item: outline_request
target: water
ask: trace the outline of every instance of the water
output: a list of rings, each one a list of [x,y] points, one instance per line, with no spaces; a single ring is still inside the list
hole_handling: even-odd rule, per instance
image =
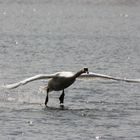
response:
[[[37,74],[44,73],[53,73],[59,71],[66,70],[75,72],[85,66],[89,68],[90,71],[104,74],[109,74],[115,76],[133,78],[140,78],[140,25],[140,7],[140,2],[135,0],[132,1],[128,0],[123,1],[119,0],[93,0],[68,0],[64,1],[26,0],[7,0],[3,1],[1,0],[0,5],[0,86],[4,83],[12,83]],[[84,140],[88,139],[101,140],[140,140],[140,88],[139,84],[134,84],[121,82],[105,81],[78,81],[66,90],[65,103],[65,108],[62,110],[59,106],[59,100],[60,92],[54,92],[50,95],[49,108],[44,108],[44,104],[45,95],[39,91],[39,87],[48,82],[44,80],[34,82],[13,90],[0,90],[0,139],[5,140],[43,139],[66,140],[77,139]]]

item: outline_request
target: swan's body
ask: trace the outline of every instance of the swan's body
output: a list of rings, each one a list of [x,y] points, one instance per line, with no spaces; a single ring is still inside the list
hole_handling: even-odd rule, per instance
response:
[[[22,85],[24,85],[32,81],[43,79],[51,79],[48,82],[47,86],[44,87],[44,88],[47,92],[46,100],[45,101],[45,105],[47,105],[48,100],[48,96],[49,92],[54,91],[58,91],[62,90],[63,91],[59,99],[62,104],[64,100],[64,89],[65,89],[73,84],[77,78],[80,79],[95,79],[97,78],[108,79],[120,81],[131,82],[140,83],[140,79],[130,79],[114,77],[107,75],[100,74],[94,73],[90,73],[88,72],[88,68],[83,68],[83,69],[77,72],[78,73],[66,72],[59,72],[52,74],[49,75],[45,74],[41,74],[28,78],[17,83],[12,84],[8,85],[6,85],[3,87],[11,89],[16,88]]]
[[[52,90],[56,91],[59,91],[64,89],[68,87],[74,83],[76,79],[74,76],[74,74],[70,72],[59,72],[61,73],[57,73],[56,76],[48,81],[48,87],[50,91],[54,91]]]

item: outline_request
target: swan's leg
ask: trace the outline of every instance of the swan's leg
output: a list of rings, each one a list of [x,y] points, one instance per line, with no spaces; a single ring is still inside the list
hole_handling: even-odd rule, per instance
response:
[[[48,93],[49,95],[49,89],[47,89],[47,93],[45,101],[45,105],[46,107],[49,99]]]
[[[59,98],[60,102],[60,104],[63,104],[64,102],[64,98],[65,94],[63,89],[62,93]]]

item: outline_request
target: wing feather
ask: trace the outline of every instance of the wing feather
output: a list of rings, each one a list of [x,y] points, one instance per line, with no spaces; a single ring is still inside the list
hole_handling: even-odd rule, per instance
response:
[[[28,83],[36,80],[47,79],[55,77],[56,74],[46,75],[48,74],[38,74],[40,75],[36,75],[32,77],[30,77],[19,82],[11,84],[5,85],[2,87],[10,89],[16,88],[22,85],[24,85]]]
[[[140,83],[140,79],[129,79],[125,78],[115,77],[108,75],[101,74],[97,73],[91,73],[91,72],[88,74],[83,74],[78,77],[78,79],[87,79],[91,80],[102,79],[107,79],[119,81],[131,82],[136,83]]]

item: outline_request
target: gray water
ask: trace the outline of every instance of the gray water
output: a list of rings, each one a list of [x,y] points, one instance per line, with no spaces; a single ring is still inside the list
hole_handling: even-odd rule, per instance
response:
[[[0,85],[7,83],[12,83],[37,74],[44,73],[49,74],[63,70],[75,72],[84,67],[88,67],[89,71],[121,77],[134,78],[140,78],[140,6],[140,2],[136,0],[55,0],[0,0]],[[59,106],[59,100],[60,92],[52,92],[48,105],[49,109],[44,107],[45,94],[38,89],[48,81],[45,80],[41,81],[36,81],[16,89],[10,90],[0,89],[0,140],[23,140],[27,139],[32,140],[86,140],[140,140],[140,85],[130,83],[100,80],[88,81],[78,81],[66,90],[65,103],[65,108],[62,110]]]

